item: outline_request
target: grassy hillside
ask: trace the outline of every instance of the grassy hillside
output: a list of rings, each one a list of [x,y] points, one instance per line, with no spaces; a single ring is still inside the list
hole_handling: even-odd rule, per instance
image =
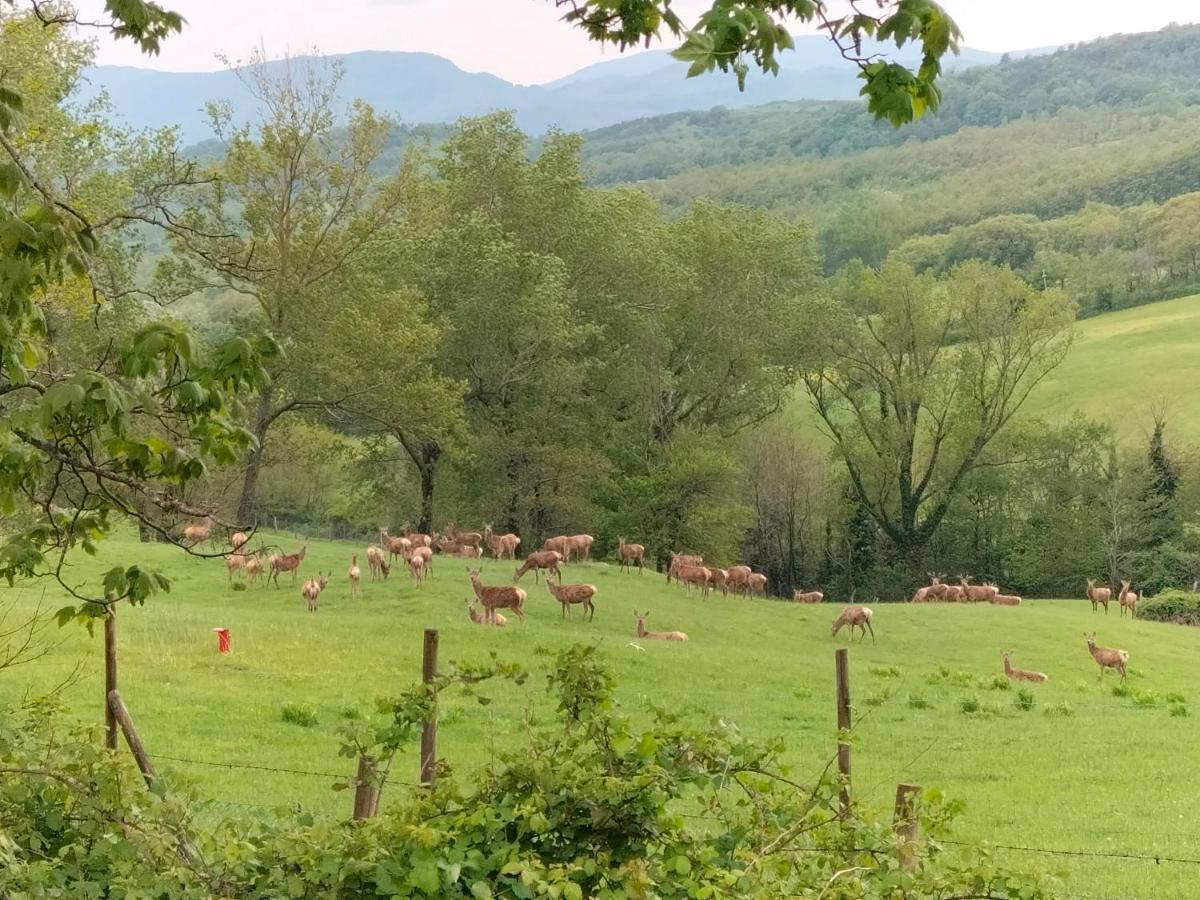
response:
[[[1095,418],[1111,422],[1123,437],[1140,440],[1153,428],[1153,411],[1161,404],[1165,407],[1172,439],[1193,443],[1200,442],[1200,396],[1192,387],[1200,378],[1200,296],[1191,296],[1093,317],[1077,324],[1077,337],[1064,364],[1035,391],[1026,410],[1053,422],[1066,422],[1076,408]]]
[[[404,577],[366,587],[365,597],[352,602],[344,575],[352,546],[313,542],[303,572],[335,571],[317,614],[308,615],[296,588],[230,591],[221,561],[182,558],[170,548],[114,541],[96,561],[81,561],[73,576],[86,577],[116,559],[149,558],[175,572],[173,592],[142,609],[121,608],[122,689],[152,754],[170,777],[194,782],[211,816],[252,815],[260,807],[298,803],[318,812],[345,814],[351,798],[330,786],[352,763],[338,756],[335,730],[347,708],[363,708],[418,677],[422,627],[440,628],[443,659],[482,660],[493,649],[504,659],[522,660],[536,676],[526,686],[488,685],[489,707],[455,698],[444,703],[440,753],[465,770],[503,748],[520,748],[527,720],[544,724],[552,711],[543,687],[548,657],[538,652],[580,640],[600,642],[626,709],[666,704],[698,717],[731,717],[755,737],[785,736],[797,774],[816,774],[834,750],[833,648],[848,641],[828,634],[839,605],[803,606],[760,600],[690,597],[655,574],[622,575],[606,563],[570,567],[570,578],[599,586],[596,621],[565,620],[544,586],[527,583],[529,624],[492,631],[467,622],[463,599],[470,592],[462,561],[437,559],[434,581],[419,592]],[[856,797],[885,811],[900,780],[936,787],[967,803],[958,833],[1009,847],[1200,858],[1200,838],[1190,826],[1200,793],[1190,768],[1200,720],[1180,713],[1192,697],[1200,631],[1093,614],[1085,600],[1031,602],[1019,608],[878,605],[875,642],[857,643],[851,654],[853,698],[861,720],[855,752]],[[1070,892],[1086,896],[1163,898],[1189,896],[1194,866],[996,850],[1030,864],[1068,872]],[[60,642],[46,659],[0,677],[0,703],[57,683],[83,658],[79,681],[66,692],[77,713],[99,715],[101,641],[74,627],[51,635]],[[1115,696],[1111,672],[1102,686],[1080,634],[1095,627],[1101,642],[1130,651],[1135,696]],[[1034,687],[1034,709],[1022,710],[1000,671],[1000,650],[1014,647],[1017,664],[1049,673],[1049,684]],[[632,607],[651,608],[650,625],[689,632],[686,645],[634,641]],[[0,591],[0,602],[16,597],[22,608],[57,602],[38,585]],[[286,702],[312,706],[319,722],[310,729],[281,720]],[[218,656],[212,627],[232,628],[234,654]],[[486,580],[511,579],[510,564],[485,563]],[[412,778],[417,764],[412,753],[398,764],[398,779]]]

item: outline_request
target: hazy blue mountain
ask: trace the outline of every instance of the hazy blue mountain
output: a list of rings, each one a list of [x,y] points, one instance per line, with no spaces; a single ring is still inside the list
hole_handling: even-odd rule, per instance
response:
[[[636,118],[717,106],[736,108],[783,100],[836,100],[857,97],[860,85],[854,67],[840,58],[832,44],[820,36],[797,36],[796,50],[786,54],[779,78],[752,73],[745,92],[738,92],[734,78],[717,73],[687,80],[685,65],[672,59],[666,51],[650,51],[601,62],[545,85],[517,85],[487,73],[467,73],[444,58],[425,53],[368,51],[329,57],[341,61],[345,72],[341,93],[344,99],[360,98],[408,123],[445,122],[502,108],[514,109],[523,128],[537,135],[554,125],[571,130],[592,129]],[[117,114],[133,127],[179,126],[184,142],[198,142],[210,136],[204,104],[212,100],[229,101],[237,119],[247,119],[255,104],[249,91],[234,72],[173,73],[132,67],[101,66],[88,70],[85,97],[107,90]],[[966,49],[947,68],[960,69],[997,62],[1000,54]],[[898,58],[912,63],[907,48]]]

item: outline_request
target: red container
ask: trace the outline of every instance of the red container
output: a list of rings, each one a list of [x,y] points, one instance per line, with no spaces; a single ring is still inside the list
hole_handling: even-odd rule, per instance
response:
[[[218,649],[220,653],[227,654],[231,652],[231,644],[230,629],[226,628],[213,628],[212,630],[218,635]]]

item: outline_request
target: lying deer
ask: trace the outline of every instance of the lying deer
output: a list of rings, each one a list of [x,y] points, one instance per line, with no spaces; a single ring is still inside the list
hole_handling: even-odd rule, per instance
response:
[[[1034,683],[1045,683],[1048,679],[1044,673],[1011,668],[1011,657],[1014,651],[1012,650],[1002,651],[1004,671],[1005,675],[1011,680],[1016,681],[1026,681]]]
[[[639,613],[635,608],[634,613],[637,621],[636,628],[637,637],[649,640],[658,640],[688,642],[688,637],[686,633],[679,631],[659,632],[645,630],[645,621],[651,612],[648,610],[643,613]]]
[[[470,620],[476,624],[488,626],[502,627],[506,625],[506,618],[501,614],[497,612],[493,612],[494,621],[489,622],[485,614],[478,611],[474,601],[466,597],[468,613]]]
[[[794,590],[793,599],[795,603],[819,603],[823,602],[823,593],[819,591],[804,592],[798,589]]]

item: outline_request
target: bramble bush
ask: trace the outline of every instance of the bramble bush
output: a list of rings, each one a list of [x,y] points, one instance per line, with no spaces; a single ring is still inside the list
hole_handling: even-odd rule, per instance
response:
[[[756,743],[721,718],[697,728],[670,710],[654,710],[650,724],[640,729],[621,713],[596,647],[577,645],[557,654],[548,686],[557,699],[557,720],[531,732],[529,743],[461,779],[443,765],[435,786],[393,796],[382,815],[365,821],[330,821],[290,809],[259,819],[201,826],[191,814],[187,794],[160,780],[149,790],[125,759],[101,750],[96,732],[70,723],[53,701],[36,701],[0,716],[0,896],[98,896],[282,898],[468,897],[481,898],[767,898],[818,895],[828,898],[1039,898],[1053,896],[1047,876],[1006,870],[980,847],[948,848],[942,842],[960,805],[927,790],[919,808],[924,836],[912,872],[903,867],[890,821],[870,817],[857,807],[845,821],[838,818],[838,782],[827,771],[811,782],[797,781],[781,763],[782,742]],[[383,705],[383,724],[347,730],[347,746],[397,747],[419,734],[419,722],[449,685],[476,685],[490,677],[523,678],[516,666],[457,667],[431,686],[422,685]]]
[[[1200,594],[1179,590],[1166,590],[1139,604],[1137,613],[1139,618],[1188,625],[1200,625]]]

